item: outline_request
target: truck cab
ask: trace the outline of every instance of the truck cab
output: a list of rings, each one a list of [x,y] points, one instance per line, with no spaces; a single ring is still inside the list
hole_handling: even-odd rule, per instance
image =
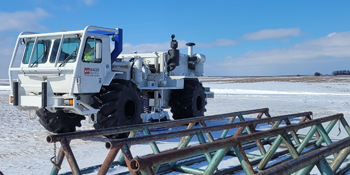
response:
[[[99,92],[103,84],[109,84],[112,79],[117,72],[111,73],[111,58],[110,43],[111,37],[120,39],[117,44],[121,42],[121,29],[109,29],[92,26],[87,26],[84,30],[68,32],[64,31],[55,33],[36,34],[36,33],[23,32],[19,35],[15,51],[10,64],[9,73],[11,86],[11,98],[14,102],[14,106],[19,108],[34,109],[41,107],[46,107],[54,109],[59,108],[71,109],[71,112],[82,114],[96,113],[96,111],[87,104],[91,101],[88,98],[82,99],[73,94],[87,94]],[[17,49],[19,44],[25,45],[23,56],[19,67],[13,67],[15,56],[19,51]],[[14,82],[12,76],[13,71],[18,72],[18,80]]]

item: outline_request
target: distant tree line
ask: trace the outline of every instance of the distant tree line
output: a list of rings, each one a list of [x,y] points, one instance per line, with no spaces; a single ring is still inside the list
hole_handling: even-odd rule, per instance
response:
[[[322,74],[318,72],[316,72],[315,71],[314,76],[321,76]]]
[[[336,71],[332,71],[334,72],[331,74],[336,75],[350,75],[350,71],[348,70],[340,70]]]

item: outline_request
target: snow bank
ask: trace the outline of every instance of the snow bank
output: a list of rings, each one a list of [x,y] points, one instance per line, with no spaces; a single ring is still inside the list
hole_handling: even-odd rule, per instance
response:
[[[10,91],[10,86],[0,86],[0,91]]]
[[[210,88],[215,94],[215,99],[208,99],[207,111],[204,115],[209,115],[262,108],[268,107],[272,116],[310,111],[312,111],[314,118],[326,116],[338,113],[343,113],[349,123],[350,121],[350,113],[349,109],[350,105],[350,82],[326,83],[313,83],[269,82],[247,83],[226,83],[218,81],[216,82],[204,82],[203,85]],[[0,119],[1,123],[0,128],[0,169],[5,175],[10,174],[44,174],[49,174],[51,170],[52,166],[50,159],[53,155],[53,144],[46,143],[45,137],[49,134],[39,123],[37,118],[34,120],[29,120],[25,112],[19,111],[8,103],[8,95],[10,88],[5,81],[0,81],[4,83],[0,87]],[[102,138],[95,139],[73,140],[71,144],[74,153],[80,168],[101,164],[109,152],[103,147],[106,139]],[[149,153],[151,150],[147,144],[131,146],[131,150],[134,156]],[[330,132],[332,141],[336,141],[348,136],[346,131],[342,129],[339,136],[337,127]],[[226,168],[232,166],[233,162],[238,161],[234,158],[227,157],[219,164],[220,168]],[[176,146],[179,139],[171,141],[162,141],[160,149],[163,150]],[[124,167],[118,166],[110,170],[108,174],[113,174],[128,170]],[[60,174],[71,170],[65,158]],[[86,121],[82,121],[83,126],[77,130],[93,129],[91,125]],[[197,168],[205,168],[204,163],[193,166]],[[320,174],[318,170],[314,169],[310,174]],[[176,175],[180,173],[168,173]],[[303,130],[301,133],[308,132]],[[90,174],[96,174],[96,172]]]
[[[323,93],[305,92],[291,92],[277,91],[259,90],[253,90],[235,89],[212,89],[210,90],[216,94],[214,95],[223,95],[221,94],[230,95],[244,94],[257,95],[261,94],[270,95],[275,95],[277,94],[282,95],[280,94],[289,95],[347,95],[349,96],[350,94],[332,93]]]

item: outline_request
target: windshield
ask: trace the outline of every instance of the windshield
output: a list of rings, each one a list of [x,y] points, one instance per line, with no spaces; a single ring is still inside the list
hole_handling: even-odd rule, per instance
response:
[[[47,60],[48,56],[48,52],[50,48],[51,42],[51,40],[38,40],[37,44],[34,51],[32,61],[31,59],[31,63],[45,63]],[[33,50],[34,42],[35,41],[28,41],[26,45],[25,51],[22,62],[25,64],[28,64],[29,60]]]
[[[70,59],[65,62],[75,62],[76,58],[80,43],[80,40],[77,38],[67,38],[66,40],[65,38],[62,44],[60,55],[58,59],[58,62],[62,62],[66,59]],[[59,45],[60,43],[60,39],[56,39],[54,42],[51,56],[50,57],[50,61],[51,63],[55,62],[58,52]]]

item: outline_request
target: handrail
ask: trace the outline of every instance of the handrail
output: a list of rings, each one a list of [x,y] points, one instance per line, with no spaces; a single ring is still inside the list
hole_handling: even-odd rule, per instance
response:
[[[118,34],[119,30],[118,32],[118,28],[114,29],[101,27],[89,25],[90,26],[86,26],[84,30],[84,33],[88,31],[89,30],[96,30],[105,31],[112,32],[116,34]]]

